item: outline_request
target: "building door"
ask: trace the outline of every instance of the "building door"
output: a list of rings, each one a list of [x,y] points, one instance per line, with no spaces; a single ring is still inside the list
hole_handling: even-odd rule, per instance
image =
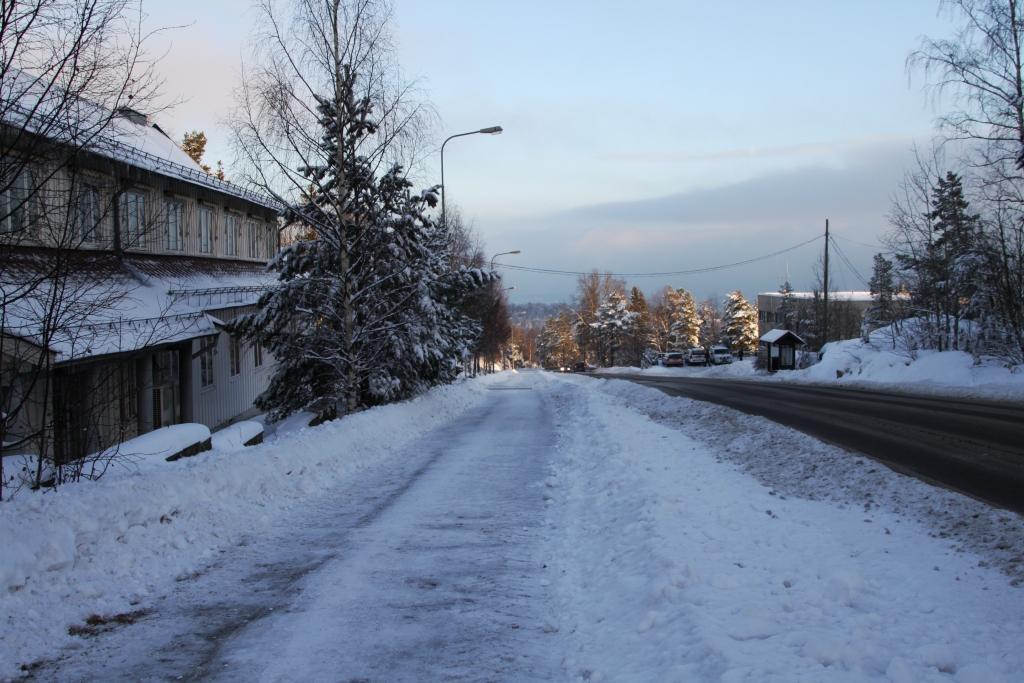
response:
[[[179,397],[178,354],[174,351],[161,351],[152,355],[152,367],[153,387],[152,391],[153,411],[153,429],[176,424],[179,420],[180,412]]]

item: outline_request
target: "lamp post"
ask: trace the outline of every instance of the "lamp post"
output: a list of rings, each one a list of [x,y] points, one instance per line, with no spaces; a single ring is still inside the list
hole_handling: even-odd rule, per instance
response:
[[[452,139],[465,136],[477,134],[487,134],[491,135],[500,134],[504,129],[500,126],[493,126],[454,135],[447,137],[442,144],[440,153],[441,159],[441,188],[442,210],[442,224],[447,229],[446,215],[445,192],[444,167],[444,149],[446,144]]]
[[[517,255],[522,252],[519,250],[514,250],[505,252],[498,253],[493,255],[490,261],[490,266],[489,270],[494,271],[494,263],[495,259],[499,256],[508,255]]]

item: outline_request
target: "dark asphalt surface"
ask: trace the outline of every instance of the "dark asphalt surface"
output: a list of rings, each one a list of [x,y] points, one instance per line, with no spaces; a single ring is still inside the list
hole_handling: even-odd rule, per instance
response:
[[[617,375],[613,378],[630,380],[676,395],[720,404],[781,423],[841,447],[860,452],[900,471],[1024,514],[1024,406],[1017,404],[914,396],[862,390],[731,380]]]

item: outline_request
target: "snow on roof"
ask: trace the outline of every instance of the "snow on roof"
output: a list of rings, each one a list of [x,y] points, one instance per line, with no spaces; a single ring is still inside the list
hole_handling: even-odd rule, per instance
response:
[[[0,112],[3,122],[70,145],[79,145],[90,152],[162,175],[234,196],[274,210],[280,208],[271,197],[219,179],[205,171],[194,161],[163,131],[140,114],[141,120],[137,122],[135,112],[115,114],[96,103],[81,99],[72,107],[58,88],[27,72],[12,68],[5,73],[0,85]],[[69,120],[65,108],[74,113]]]
[[[829,291],[829,298],[834,300],[857,301],[872,301],[873,297],[870,291]],[[793,291],[790,295],[796,299],[810,299],[815,297],[815,292],[801,292]],[[758,296],[773,297],[781,299],[783,295],[777,291],[758,293]],[[822,292],[818,292],[817,296],[822,296]]]
[[[776,343],[787,336],[792,336],[798,343],[803,344],[805,343],[799,336],[789,330],[781,329],[773,329],[760,337],[760,341],[768,343]]]
[[[60,310],[67,322],[58,326],[49,343],[58,363],[116,353],[127,352],[216,333],[223,323],[211,314],[218,310],[255,304],[263,292],[275,286],[276,276],[265,271],[263,264],[176,257],[172,259],[142,256],[126,256],[120,261],[111,255],[83,253],[70,268],[69,281],[76,292]],[[38,343],[43,336],[40,321],[52,308],[47,302],[50,280],[33,277],[32,273],[44,272],[46,254],[29,254],[5,263],[0,281],[0,295],[12,301],[5,310],[5,332]],[[19,282],[42,282],[28,292],[22,291]]]

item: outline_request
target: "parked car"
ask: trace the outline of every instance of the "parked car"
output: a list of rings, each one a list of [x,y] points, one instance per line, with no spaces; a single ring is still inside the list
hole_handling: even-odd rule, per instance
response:
[[[682,353],[678,352],[672,352],[663,354],[661,365],[668,367],[684,366],[684,357]]]
[[[704,349],[700,347],[694,347],[687,352],[686,359],[686,365],[707,365],[707,355]]]
[[[711,362],[716,365],[729,364],[733,362],[733,357],[728,347],[719,345],[711,347]]]

